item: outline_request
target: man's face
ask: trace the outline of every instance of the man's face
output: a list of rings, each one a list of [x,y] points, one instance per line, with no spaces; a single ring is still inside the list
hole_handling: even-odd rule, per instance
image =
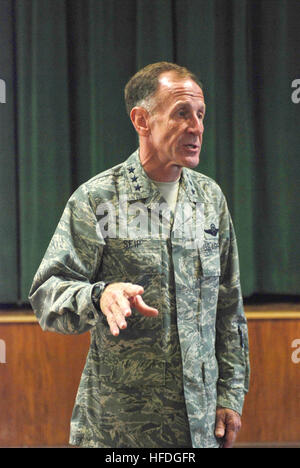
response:
[[[202,138],[204,129],[203,121],[205,112],[205,106],[203,93],[201,89],[194,81],[189,78],[180,78],[173,72],[166,72],[161,75],[159,79],[159,86],[154,98],[154,106],[150,113],[149,124],[150,131],[149,140],[152,155],[151,158],[156,158],[158,164],[166,168],[176,165],[177,166],[193,168],[198,165],[202,142]]]

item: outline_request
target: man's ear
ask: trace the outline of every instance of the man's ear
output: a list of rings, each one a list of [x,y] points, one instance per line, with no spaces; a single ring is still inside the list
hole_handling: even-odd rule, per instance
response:
[[[149,126],[149,116],[148,112],[145,108],[136,106],[138,107],[133,107],[130,113],[130,118],[139,136],[148,136],[150,131]]]

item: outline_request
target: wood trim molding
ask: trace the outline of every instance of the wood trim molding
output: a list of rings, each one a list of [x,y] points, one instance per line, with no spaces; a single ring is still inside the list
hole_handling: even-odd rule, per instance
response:
[[[300,310],[299,312],[295,311],[260,311],[254,312],[256,311],[247,312],[246,310],[246,314],[247,320],[277,320],[300,319]]]
[[[248,320],[275,320],[279,319],[281,320],[296,319],[300,319],[300,303],[268,303],[270,304],[258,305],[245,305],[245,310],[246,316]]]
[[[7,323],[5,324],[14,323],[38,323],[38,321],[31,309],[19,311],[20,310],[15,310],[11,309],[13,310],[4,310],[0,311],[0,324],[3,323],[1,324]]]
[[[269,304],[264,306],[257,305],[245,306],[245,311],[247,320],[279,320],[300,319],[300,305],[296,304]],[[0,324],[17,323],[32,323],[30,324],[39,323],[31,308],[19,310],[13,309],[0,310]]]

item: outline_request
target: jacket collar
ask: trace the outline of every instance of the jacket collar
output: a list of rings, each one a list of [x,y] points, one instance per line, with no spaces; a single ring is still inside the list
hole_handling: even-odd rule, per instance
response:
[[[124,168],[126,180],[126,191],[128,200],[150,199],[146,203],[159,202],[161,199],[161,195],[157,187],[146,174],[141,164],[139,154],[139,148],[124,162]],[[179,194],[179,198],[181,198],[184,192],[187,195],[191,202],[196,202],[201,200],[195,188],[189,169],[183,168],[180,181]]]

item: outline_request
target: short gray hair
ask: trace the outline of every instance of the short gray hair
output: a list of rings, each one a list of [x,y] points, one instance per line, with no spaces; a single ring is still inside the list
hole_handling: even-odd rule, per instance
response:
[[[158,88],[158,80],[160,75],[165,72],[172,71],[182,78],[189,78],[196,82],[202,90],[203,88],[203,84],[194,73],[191,72],[186,68],[170,62],[159,62],[150,64],[140,70],[132,77],[130,79],[126,85],[124,91],[126,109],[129,116],[133,107],[138,106],[144,107],[149,111],[151,107],[151,100]]]

